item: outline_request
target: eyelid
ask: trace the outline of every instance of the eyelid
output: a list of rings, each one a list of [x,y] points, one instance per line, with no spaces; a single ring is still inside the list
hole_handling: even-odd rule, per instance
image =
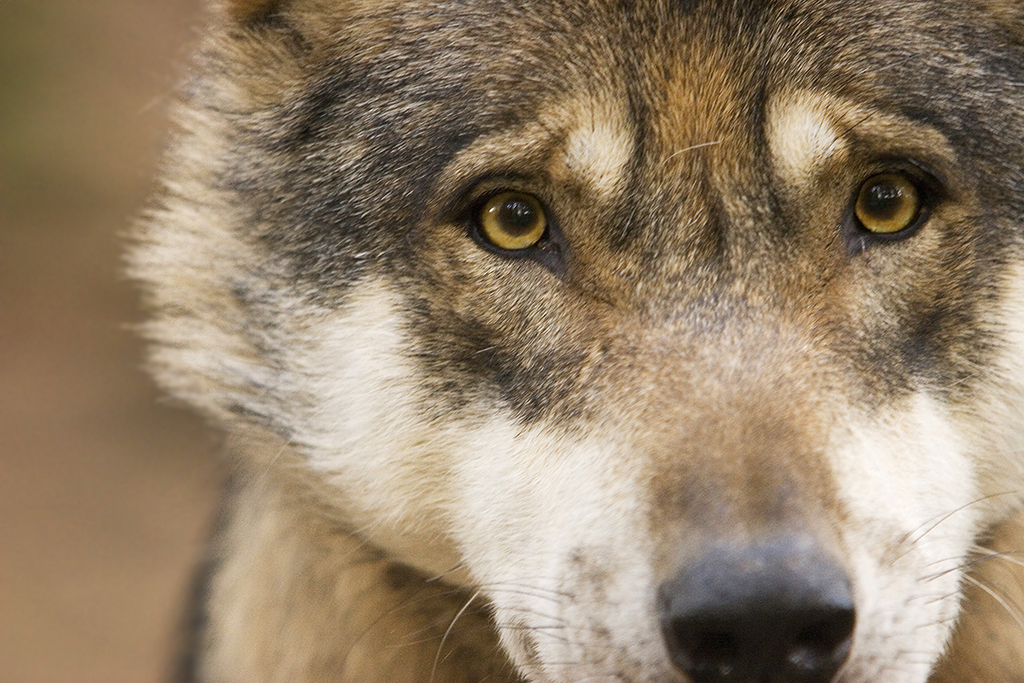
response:
[[[950,193],[950,186],[947,176],[933,166],[915,158],[903,157],[882,157],[864,178],[864,180],[872,176],[888,173],[903,174],[914,183],[922,197],[922,203],[936,201],[947,198]]]
[[[849,207],[855,207],[862,185],[873,177],[891,173],[905,176],[915,187],[918,193],[920,214],[925,217],[938,204],[951,198],[952,191],[944,176],[929,165],[914,159],[899,157],[880,159],[866,170],[858,183],[853,186]]]
[[[488,201],[495,196],[505,191],[520,192],[535,196],[546,209],[547,204],[532,178],[517,172],[508,171],[504,172],[481,174],[468,179],[452,194],[452,198],[444,204],[441,214],[454,222],[465,222]]]

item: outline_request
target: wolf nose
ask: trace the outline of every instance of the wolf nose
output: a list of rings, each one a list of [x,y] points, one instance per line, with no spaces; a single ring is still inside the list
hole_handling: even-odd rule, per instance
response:
[[[844,571],[811,540],[801,537],[776,539],[758,546],[717,546],[660,586],[659,603],[663,632],[673,663],[695,683],[829,683],[849,655],[855,618],[849,581]]]

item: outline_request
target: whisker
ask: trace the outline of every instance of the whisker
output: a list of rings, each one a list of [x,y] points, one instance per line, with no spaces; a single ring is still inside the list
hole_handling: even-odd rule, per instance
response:
[[[962,505],[946,513],[925,522],[912,531],[908,532],[900,539],[899,544],[908,546],[907,550],[896,559],[900,559],[910,552],[912,546],[919,542],[943,523],[957,514],[983,502],[1005,495],[1015,495],[1014,491],[1005,491],[983,496]]]
[[[964,580],[986,593],[1008,612],[1010,616],[1016,623],[1023,633],[1024,631],[1024,618],[1021,614],[1019,609],[1004,596],[1000,594],[994,589],[983,582],[971,576],[967,575]]]
[[[429,681],[430,683],[434,682],[438,666],[441,660],[444,645],[458,619],[463,615],[473,602],[480,594],[479,588],[467,599],[462,607],[456,614],[451,621],[442,638],[438,646],[436,655],[433,664]]]
[[[475,584],[473,588],[478,588],[490,592],[500,592],[515,595],[519,595],[547,600],[560,604],[563,599],[571,599],[575,596],[569,593],[525,584],[501,583],[491,583],[487,584]]]
[[[702,148],[714,146],[721,144],[723,140],[714,141],[696,144],[686,147],[675,152],[665,159],[666,162],[684,153]]]
[[[991,560],[1003,560],[1018,567],[1024,568],[1024,560],[1019,557],[1021,550],[995,551],[979,546],[973,550],[982,556],[975,558],[974,562],[978,563]]]

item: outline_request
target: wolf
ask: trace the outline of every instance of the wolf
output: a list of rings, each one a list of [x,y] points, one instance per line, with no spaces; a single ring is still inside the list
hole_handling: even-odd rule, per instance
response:
[[[478,681],[668,683],[1009,683],[1024,681],[1024,581],[1020,513],[1024,500],[1024,6],[1004,0],[223,0],[214,4],[182,92],[160,178],[128,257],[148,309],[149,365],[162,387],[224,430],[229,471],[223,505],[198,584],[179,681],[215,683],[449,683]]]

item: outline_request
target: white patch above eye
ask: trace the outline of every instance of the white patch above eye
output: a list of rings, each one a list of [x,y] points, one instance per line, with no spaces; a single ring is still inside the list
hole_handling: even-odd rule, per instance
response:
[[[613,96],[597,98],[590,94],[558,101],[540,116],[546,130],[562,131],[565,140],[561,153],[555,156],[550,171],[559,181],[576,181],[588,184],[599,194],[606,195],[615,191],[623,179],[635,146],[635,132],[623,100]]]
[[[812,94],[804,93],[773,101],[769,109],[768,138],[777,171],[786,182],[798,187],[807,184],[821,165],[829,160],[846,154],[846,144],[838,131],[833,119],[826,113],[828,102],[815,98]]]
[[[619,184],[631,156],[633,144],[627,128],[617,117],[595,113],[594,118],[572,131],[569,135],[565,158],[567,167],[570,172],[588,181],[600,194],[608,194],[614,191]]]

